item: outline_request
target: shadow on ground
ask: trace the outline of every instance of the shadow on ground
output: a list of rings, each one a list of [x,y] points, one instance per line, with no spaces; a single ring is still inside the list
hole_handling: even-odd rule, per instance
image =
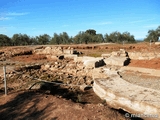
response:
[[[79,103],[84,105],[87,104],[98,104],[100,103],[107,107],[106,111],[109,113],[112,113],[107,117],[115,116],[115,117],[120,116],[119,113],[120,113],[123,117],[126,112],[121,110],[117,111],[118,110],[108,108],[106,102],[102,100],[97,96],[95,94],[92,89],[90,89],[84,92],[76,91],[78,92],[69,91],[69,90],[65,88],[61,88],[60,86],[53,86],[53,84],[50,84],[46,83],[42,85],[40,90],[30,90],[23,92],[22,91],[20,92],[10,99],[5,99],[3,100],[7,100],[5,104],[1,105],[0,103],[0,116],[1,120],[37,120],[42,119],[40,120],[47,119],[49,116],[50,120],[55,120],[60,119],[57,116],[57,114],[54,115],[52,114],[53,112],[58,110],[56,103],[57,104],[61,104],[62,101],[57,103],[56,99],[50,96],[58,96],[69,100],[69,99],[76,103]],[[122,117],[123,119],[128,120],[143,120],[141,119],[132,119],[126,118],[126,119]],[[117,119],[115,118],[113,118],[113,120]],[[7,95],[6,98],[8,97]],[[107,118],[105,119],[108,120]]]
[[[31,119],[29,120],[38,119],[45,119],[46,117],[44,111],[48,108],[50,107],[50,103],[44,106],[36,108],[41,104],[40,101],[39,96],[41,97],[40,93],[33,91],[28,91],[19,94],[14,98],[5,104],[4,105],[0,105],[0,116],[1,120],[22,120],[20,119],[26,120]],[[55,117],[51,120],[55,120],[58,118],[56,117]]]

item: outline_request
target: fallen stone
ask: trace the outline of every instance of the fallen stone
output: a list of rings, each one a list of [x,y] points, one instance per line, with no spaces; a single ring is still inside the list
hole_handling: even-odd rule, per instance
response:
[[[73,50],[71,49],[66,49],[62,51],[64,52],[62,53],[67,54],[73,54]]]
[[[128,64],[129,64],[129,58],[125,57],[115,57],[114,56],[104,59],[105,64],[108,65],[122,66],[124,66]]]
[[[86,84],[82,84],[81,86],[80,84],[80,89],[83,93],[87,88],[88,86]]]
[[[90,59],[92,60],[88,60],[84,61],[84,64],[85,68],[95,68],[100,67],[106,64],[104,63],[103,59]]]

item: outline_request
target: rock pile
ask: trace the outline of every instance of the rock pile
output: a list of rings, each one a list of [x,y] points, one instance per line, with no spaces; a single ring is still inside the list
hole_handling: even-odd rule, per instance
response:
[[[62,47],[51,47],[47,46],[49,47],[45,47],[38,49],[33,50],[33,53],[38,54],[52,55],[58,55],[63,53],[63,51]]]
[[[62,47],[58,46],[60,47],[52,46],[47,46],[49,47],[44,47],[37,49],[34,50],[33,53],[38,54],[53,55],[68,54],[81,54],[83,53],[79,52],[76,50],[70,47],[66,48],[66,49]]]
[[[46,55],[47,58],[51,60],[63,59],[64,58],[74,59],[78,56],[76,55],[82,54],[82,52],[78,52],[78,51],[70,47],[66,48],[66,49],[62,47],[55,47],[51,46],[53,47],[47,47],[43,48],[45,47],[39,49],[35,49],[33,52],[33,53],[38,54],[42,54]]]

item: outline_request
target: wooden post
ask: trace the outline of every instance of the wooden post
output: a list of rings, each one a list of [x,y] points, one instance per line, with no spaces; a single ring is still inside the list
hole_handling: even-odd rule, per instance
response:
[[[5,95],[7,95],[7,87],[6,74],[6,66],[3,66],[4,76],[4,83],[5,91]]]

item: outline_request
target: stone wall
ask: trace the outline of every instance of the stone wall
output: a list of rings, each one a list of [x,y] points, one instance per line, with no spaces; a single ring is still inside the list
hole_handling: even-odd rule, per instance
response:
[[[160,53],[150,52],[144,52],[146,53],[138,52],[128,52],[129,57],[130,59],[143,60],[149,60],[155,58],[160,58]]]

